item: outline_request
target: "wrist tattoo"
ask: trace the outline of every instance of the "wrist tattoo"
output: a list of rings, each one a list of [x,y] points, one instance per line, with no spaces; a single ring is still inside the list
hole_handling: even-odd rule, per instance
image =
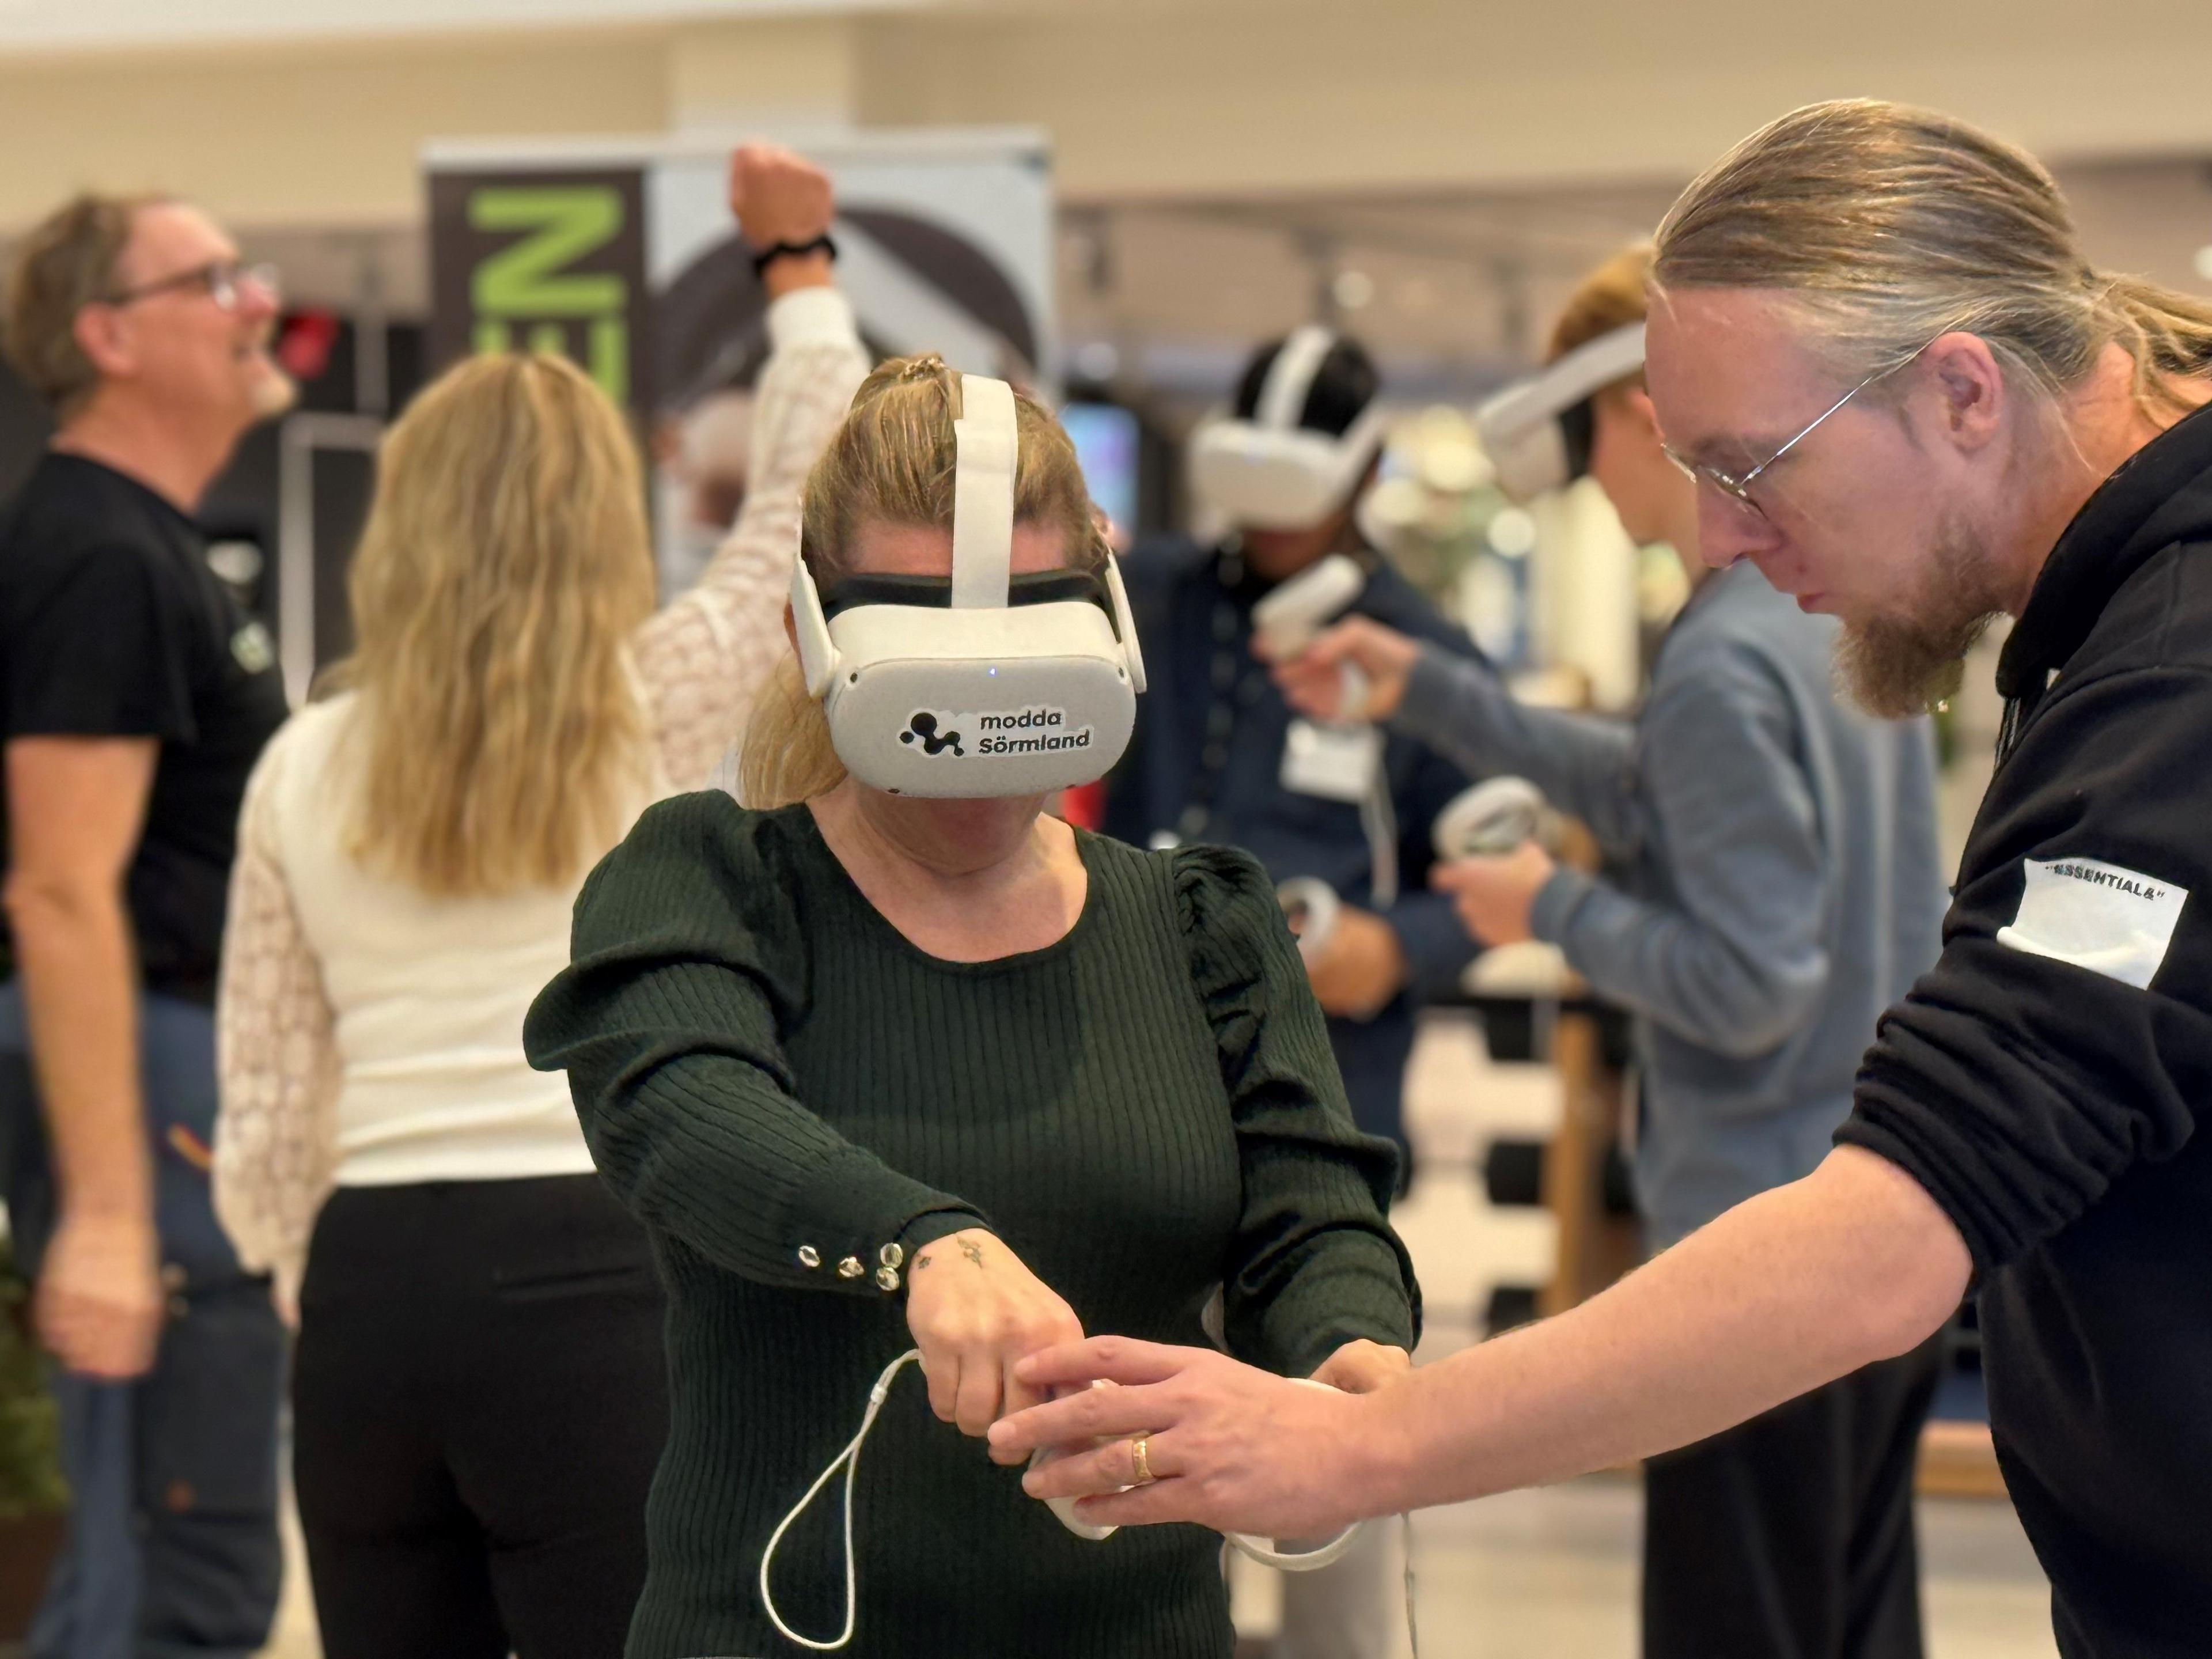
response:
[[[959,1241],[959,1248],[965,1257],[974,1265],[980,1268],[983,1266],[983,1255],[979,1245],[970,1241]]]

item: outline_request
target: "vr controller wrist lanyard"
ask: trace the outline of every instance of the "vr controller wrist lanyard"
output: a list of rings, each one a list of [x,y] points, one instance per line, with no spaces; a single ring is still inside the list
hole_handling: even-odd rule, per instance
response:
[[[775,1630],[791,1643],[816,1652],[838,1651],[852,1642],[857,1620],[857,1570],[854,1539],[854,1492],[861,1450],[902,1369],[921,1359],[918,1348],[901,1353],[876,1377],[856,1434],[815,1480],[772,1533],[762,1556],[757,1581],[762,1605]],[[771,1567],[786,1534],[842,1469],[843,1473],[842,1534],[845,1569],[845,1616],[841,1632],[834,1639],[817,1639],[799,1633],[782,1619],[773,1601]],[[1281,1552],[1267,1540],[1243,1534],[1227,1534],[1231,1545],[1258,1564],[1288,1571],[1310,1571],[1334,1564],[1347,1551],[1364,1523],[1355,1522],[1312,1552]],[[1401,1516],[1404,1531],[1406,1611],[1414,1659],[1419,1657],[1411,1516]],[[1048,1505],[1069,1531],[1087,1540],[1103,1541],[1119,1528],[1087,1523],[1077,1515],[1073,1499],[1053,1499]]]

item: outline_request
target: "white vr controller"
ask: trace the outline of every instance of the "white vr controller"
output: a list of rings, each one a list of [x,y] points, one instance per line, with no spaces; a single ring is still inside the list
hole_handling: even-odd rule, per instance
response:
[[[1274,661],[1295,657],[1310,645],[1324,626],[1332,622],[1357,600],[1364,589],[1367,575],[1357,560],[1345,554],[1329,554],[1255,602],[1252,614],[1255,636]],[[1338,720],[1347,724],[1362,720],[1371,687],[1364,673],[1352,663],[1340,665],[1342,690]]]
[[[1276,1547],[1283,1540],[1269,1540],[1252,1534],[1231,1533],[1224,1535],[1241,1553],[1261,1565],[1288,1571],[1312,1571],[1333,1564],[1348,1550],[1363,1523],[1354,1522],[1317,1547],[1309,1550],[1284,1551]],[[1082,1518],[1076,1498],[1056,1498],[1044,1500],[1068,1531],[1088,1540],[1103,1541],[1119,1529],[1115,1525],[1089,1522]],[[1034,1469],[1069,1454],[1059,1449],[1042,1449],[1031,1457],[1030,1467]],[[1308,1387],[1328,1389],[1333,1386],[1310,1378],[1291,1379]],[[1093,1387],[1113,1386],[1102,1380]],[[1126,1486],[1118,1490],[1127,1492],[1136,1488]]]
[[[776,1631],[795,1644],[812,1651],[836,1652],[852,1642],[857,1613],[857,1571],[854,1545],[854,1493],[860,1449],[878,1417],[898,1372],[922,1358],[919,1349],[908,1350],[885,1367],[872,1386],[863,1419],[854,1437],[821,1474],[774,1530],[763,1554],[757,1579],[762,1604]],[[786,1534],[842,1468],[844,1472],[843,1538],[846,1573],[846,1610],[842,1630],[836,1638],[825,1640],[805,1637],[785,1623],[775,1604],[770,1581],[771,1564]],[[1287,1571],[1311,1571],[1331,1564],[1348,1549],[1361,1524],[1356,1522],[1318,1548],[1304,1552],[1281,1552],[1268,1540],[1237,1534],[1227,1534],[1232,1545],[1257,1562]],[[1076,1498],[1045,1500],[1070,1532],[1090,1540],[1103,1541],[1118,1528],[1085,1522],[1076,1510]],[[1030,1468],[1050,1460],[1054,1454],[1042,1448],[1031,1459]],[[1300,1378],[1310,1386],[1325,1388],[1330,1385]]]
[[[1556,841],[1558,817],[1533,784],[1519,777],[1498,776],[1468,788],[1449,802],[1432,825],[1432,842],[1440,860],[1507,853],[1529,840],[1547,846]],[[1301,957],[1310,966],[1322,957],[1343,909],[1341,897],[1330,884],[1316,878],[1298,877],[1284,881],[1276,888],[1277,899],[1297,939]]]
[[[1548,842],[1556,837],[1556,816],[1536,787],[1524,778],[1504,775],[1486,780],[1455,796],[1439,813],[1432,826],[1432,842],[1437,859],[1447,861],[1467,857],[1508,853],[1526,842]]]

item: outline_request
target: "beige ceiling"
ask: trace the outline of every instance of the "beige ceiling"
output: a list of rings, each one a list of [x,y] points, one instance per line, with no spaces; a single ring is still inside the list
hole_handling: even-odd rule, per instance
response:
[[[1866,93],[1939,103],[2027,143],[2061,166],[2098,259],[2193,284],[2195,249],[2212,240],[2212,107],[2200,87],[2212,50],[2212,4],[2196,0],[1856,0],[1850,8],[1776,5],[1772,0],[1588,0],[1571,6],[1459,0],[0,0],[0,227],[19,227],[82,184],[176,189],[222,212],[308,297],[351,306],[368,284],[401,314],[422,308],[420,149],[436,138],[649,132],[689,127],[1018,124],[1048,134],[1064,202],[1062,315],[1070,339],[1204,378],[1243,344],[1314,315],[1330,295],[1368,299],[1346,318],[1395,361],[1443,384],[1483,383],[1527,356],[1576,272],[1651,225],[1685,178],[1756,123],[1808,98]]]

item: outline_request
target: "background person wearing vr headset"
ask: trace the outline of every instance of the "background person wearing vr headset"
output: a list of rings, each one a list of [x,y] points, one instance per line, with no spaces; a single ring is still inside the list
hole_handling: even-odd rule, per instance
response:
[[[1806,615],[1746,563],[1714,571],[1699,556],[1698,487],[1668,462],[1642,372],[1650,247],[1626,249],[1583,281],[1553,329],[1548,370],[1492,399],[1478,420],[1507,494],[1522,500],[1590,475],[1638,544],[1669,543],[1693,588],[1658,653],[1648,698],[1635,723],[1519,706],[1495,676],[1363,618],[1344,622],[1275,672],[1291,705],[1326,718],[1339,698],[1342,663],[1364,671],[1373,710],[1470,769],[1524,775],[1593,830],[1607,861],[1602,877],[1559,867],[1538,844],[1439,866],[1431,878],[1485,944],[1547,940],[1596,991],[1635,1012],[1642,1091],[1634,1180],[1649,1248],[1663,1250],[1738,1202],[1812,1173],[1850,1106],[1853,1079],[1878,1017],[1936,959],[1944,896],[1937,839],[1932,728],[1926,718],[1886,723],[1839,705],[1832,684],[1833,620]],[[1923,1650],[1911,1492],[1918,1439],[1945,1355],[1941,1336],[1645,1467],[1643,1650],[1654,1659],[1791,1654],[1808,1659],[1916,1659]]]
[[[1445,896],[1426,890],[1434,817],[1468,782],[1455,766],[1410,739],[1362,726],[1326,726],[1297,716],[1251,654],[1255,606],[1334,554],[1351,554],[1365,579],[1347,608],[1467,659],[1478,659],[1474,643],[1359,538],[1354,508],[1379,457],[1383,436],[1376,368],[1358,342],[1314,325],[1261,348],[1243,369],[1230,412],[1203,423],[1191,443],[1190,487],[1198,504],[1231,531],[1218,546],[1171,535],[1140,542],[1127,562],[1131,604],[1153,683],[1124,762],[1109,776],[1105,829],[1137,846],[1216,842],[1252,852],[1278,884],[1304,877],[1328,884],[1344,902],[1309,969],[1355,1117],[1364,1130],[1396,1140],[1412,1173],[1401,1099],[1419,997],[1451,988],[1474,952]]]
[[[1939,963],[1884,1016],[1834,1148],[1810,1176],[1741,1204],[1595,1299],[1355,1401],[1288,1387],[1209,1352],[1098,1341],[1038,1358],[1020,1374],[1039,1389],[1110,1377],[1130,1386],[1058,1400],[994,1431],[994,1455],[1016,1460],[1042,1443],[1143,1433],[1155,1485],[1083,1507],[1086,1519],[1299,1530],[1567,1477],[1687,1443],[1925,1340],[1977,1289],[1994,1438],[2010,1495],[2051,1582],[2053,1626],[2065,1659],[2194,1659],[2212,1628],[2212,1424],[2203,1407],[2212,1346],[2203,1271],[2212,1235],[2212,303],[2091,265],[2051,176],[2025,152],[1943,114],[1870,100],[1802,108],[1748,138],[1690,186],[1659,229],[1648,376],[1662,429],[1698,480],[1700,550],[1716,565],[1747,558],[1804,608],[1842,619],[1842,663],[1858,700],[1881,714],[1912,713],[1954,683],[1962,654],[1996,612],[2016,617],[1996,672],[2008,705],[1992,781],[1964,854]],[[1111,1492],[1131,1480],[1127,1441],[1033,1471],[1039,1496]]]
[[[1066,434],[1035,400],[928,357],[890,362],[869,377],[807,483],[790,626],[796,650],[748,728],[739,771],[747,803],[716,789],[655,806],[589,879],[575,912],[573,962],[532,1008],[526,1043],[538,1066],[564,1067],[600,1175],[649,1231],[669,1292],[672,1429],[647,1511],[651,1571],[626,1650],[632,1659],[786,1651],[778,1630],[836,1647],[841,1604],[855,1654],[1051,1654],[1079,1659],[1224,1659],[1233,1644],[1216,1539],[1192,1530],[1079,1538],[967,1437],[1039,1397],[1012,1380],[1021,1357],[1093,1328],[1194,1343],[1217,1286],[1230,1349],[1273,1370],[1363,1389],[1402,1376],[1416,1330],[1410,1264],[1384,1218],[1394,1158],[1352,1126],[1313,998],[1266,875],[1247,855],[1211,847],[1143,854],[1044,814],[1051,793],[1096,776],[1124,746],[1145,674],[1121,586]],[[805,1510],[769,1570],[771,1537],[860,1419],[875,1378],[882,1393],[851,1542],[858,1583],[839,1571],[834,1509]],[[908,1348],[919,1349],[927,1389],[890,1387]]]

